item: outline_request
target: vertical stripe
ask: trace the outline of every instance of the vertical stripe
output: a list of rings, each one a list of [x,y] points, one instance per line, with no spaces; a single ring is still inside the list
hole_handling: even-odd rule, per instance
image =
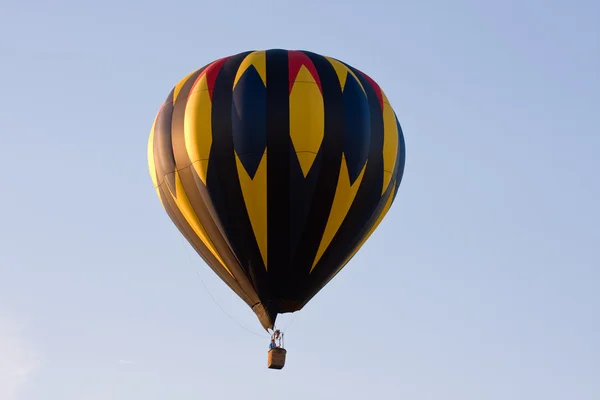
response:
[[[173,91],[174,97],[171,121],[171,142],[176,168],[178,170],[188,167],[191,163],[186,147],[185,128],[185,115],[190,92],[194,85],[197,77],[204,71],[200,69],[189,75],[184,80],[180,81]],[[174,94],[178,92],[178,97]]]
[[[184,121],[184,132],[185,146],[189,158],[196,172],[206,186],[206,178],[212,142],[212,122],[211,124],[212,104],[208,88],[206,75],[204,73],[193,87],[189,96],[185,112]]]
[[[284,50],[269,50],[266,54],[267,63],[266,67],[268,84],[266,88],[267,122],[267,153],[269,161],[267,165],[267,213],[268,251],[269,269],[268,281],[275,299],[285,295],[285,275],[290,266],[290,159],[291,140],[289,133],[289,97],[288,68],[288,53]]]
[[[172,91],[157,116],[154,137],[153,135],[154,147],[155,163],[159,172],[159,182],[164,179],[171,190],[175,191],[174,173],[175,169],[175,161],[173,151],[171,133],[172,114],[173,110],[172,95]]]

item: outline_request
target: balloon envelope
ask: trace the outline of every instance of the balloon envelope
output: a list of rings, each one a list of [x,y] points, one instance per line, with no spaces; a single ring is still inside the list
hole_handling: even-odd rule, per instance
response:
[[[158,112],[149,137],[148,156],[150,173],[162,205],[178,229],[212,269],[255,313],[265,329],[273,328],[277,314],[298,311],[337,274],[367,240],[390,208],[402,179],[405,162],[405,146],[403,134],[395,113],[380,87],[366,74],[338,60],[311,52],[276,50],[250,51],[219,59],[195,71],[177,83]]]

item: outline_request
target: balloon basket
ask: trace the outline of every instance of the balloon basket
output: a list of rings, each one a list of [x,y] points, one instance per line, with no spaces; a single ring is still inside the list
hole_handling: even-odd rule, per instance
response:
[[[268,355],[268,368],[271,369],[279,369],[279,370],[283,368],[285,364],[286,356],[287,351],[283,348],[274,348],[269,350]]]

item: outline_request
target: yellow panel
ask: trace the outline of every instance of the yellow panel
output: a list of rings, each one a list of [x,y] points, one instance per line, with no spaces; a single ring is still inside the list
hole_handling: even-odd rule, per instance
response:
[[[188,223],[192,228],[198,237],[221,264],[225,270],[227,270],[232,277],[234,276],[227,267],[211,241],[203,226],[201,224],[196,214],[191,205],[180,178],[179,173],[175,170],[176,191],[176,195],[170,192],[179,210],[185,218]]]
[[[324,137],[324,102],[319,88],[312,75],[306,67],[302,65],[299,72],[290,94],[290,134],[304,177],[306,177],[315,159]]]
[[[147,153],[149,170],[155,189],[158,185],[158,181],[157,174],[154,157],[154,139],[156,123],[158,115],[155,118],[150,132]]]
[[[173,99],[173,103],[175,103],[182,88],[189,79],[196,71],[193,71],[193,72],[189,74],[184,78],[180,81],[178,82],[174,89]]]
[[[238,68],[236,76],[234,80],[233,89],[236,86],[239,80],[245,71],[252,65],[253,65],[259,74],[262,80],[264,85],[266,86],[266,51],[256,51],[248,54]]]
[[[332,65],[338,76],[342,90],[343,91],[345,87],[346,82],[348,73],[352,75],[358,83],[366,96],[366,92],[361,82],[355,74],[348,68],[344,64],[337,60],[330,57],[325,57]]]
[[[211,121],[212,105],[207,85],[207,80],[206,75],[203,75],[190,95],[186,107],[184,118],[184,137],[187,153],[198,175],[206,186],[206,181],[208,162],[212,140],[212,125]]]
[[[366,162],[360,174],[352,186],[350,184],[350,180],[345,157],[343,157],[335,195],[327,223],[321,242],[311,269],[313,270],[342,224],[353,202],[362,181],[366,167]]]
[[[383,109],[384,131],[383,156],[383,167],[384,171],[382,191],[382,196],[388,187],[391,179],[396,161],[398,149],[399,131],[398,133],[396,117],[393,110],[386,97],[385,94],[382,94],[384,100]]]
[[[251,223],[265,267],[268,271],[267,262],[267,154],[265,151],[253,180],[248,174],[236,153],[236,160],[238,175],[244,199]]]

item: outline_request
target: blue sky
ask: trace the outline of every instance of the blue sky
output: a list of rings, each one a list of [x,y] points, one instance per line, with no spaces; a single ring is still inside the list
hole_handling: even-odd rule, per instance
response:
[[[369,2],[315,1],[146,2],[6,1],[0,10],[0,165],[3,171],[0,216],[0,398],[6,400],[237,399],[359,399],[372,398],[426,400],[600,399],[600,232],[599,137],[600,113],[600,6],[592,1],[475,1]],[[404,129],[407,151],[405,176],[396,201],[385,221],[349,265],[299,313],[282,317],[289,357],[283,372],[266,369],[267,340],[251,310],[231,293],[189,248],[161,208],[146,168],[146,143],[154,115],[173,85],[188,73],[214,59],[240,51],[273,47],[307,49],[341,59],[370,74],[385,90]],[[233,322],[211,299],[211,293],[226,313],[253,334]]]

